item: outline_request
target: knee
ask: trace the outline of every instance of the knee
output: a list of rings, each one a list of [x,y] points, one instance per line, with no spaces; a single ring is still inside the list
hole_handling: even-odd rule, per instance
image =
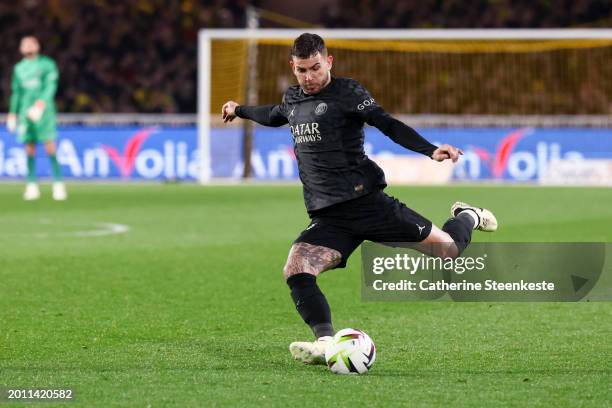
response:
[[[449,243],[445,243],[434,245],[435,249],[434,250],[434,255],[444,259],[449,258],[454,259],[460,256],[460,253],[457,245],[453,242]]]
[[[431,256],[443,258],[456,258],[460,255],[460,251],[453,239],[449,234],[433,225],[430,235],[423,241],[417,244],[417,249],[426,254]]]
[[[285,265],[283,269],[283,273],[285,280],[294,275],[301,273],[307,273],[316,276],[325,271],[331,269],[339,264],[341,260],[341,254],[336,250],[330,248],[304,243],[295,243],[292,247]]]
[[[288,262],[284,265],[283,272],[283,276],[285,280],[289,279],[292,276],[296,275],[300,273],[310,273],[317,277],[318,273],[312,273],[308,271],[305,271],[301,270]]]
[[[47,154],[52,155],[56,154],[56,152],[57,150],[54,142],[50,142],[46,144],[45,147]]]

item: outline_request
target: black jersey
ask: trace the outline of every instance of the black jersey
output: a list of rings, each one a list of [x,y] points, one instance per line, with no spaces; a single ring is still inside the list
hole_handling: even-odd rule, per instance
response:
[[[251,119],[268,126],[279,126],[288,123],[292,134],[300,178],[303,184],[304,198],[307,210],[311,214],[317,210],[362,196],[376,190],[384,189],[386,185],[384,173],[364,152],[364,126],[366,122],[377,127],[401,145],[430,156],[436,147],[425,140],[412,129],[387,115],[364,88],[354,79],[333,77],[330,83],[317,94],[307,94],[297,85],[287,89],[280,105],[253,107],[239,106],[236,111],[236,115],[243,118]]]

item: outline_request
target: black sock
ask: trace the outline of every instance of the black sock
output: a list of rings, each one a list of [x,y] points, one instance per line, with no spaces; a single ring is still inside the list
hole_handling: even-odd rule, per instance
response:
[[[453,239],[459,251],[459,256],[470,243],[472,233],[474,226],[474,219],[469,214],[461,213],[454,217],[449,219],[443,226],[442,230],[448,233]]]
[[[316,283],[316,276],[306,273],[299,273],[288,278],[287,283],[291,290],[291,297],[296,305],[296,309],[303,319],[305,323],[309,325],[317,338],[324,336],[333,336],[334,332],[331,319],[331,312],[328,302]]]

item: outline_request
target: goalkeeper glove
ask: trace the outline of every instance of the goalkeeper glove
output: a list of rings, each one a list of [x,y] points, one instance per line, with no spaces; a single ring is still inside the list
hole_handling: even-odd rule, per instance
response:
[[[45,107],[45,103],[41,100],[37,100],[28,110],[27,112],[27,116],[30,120],[34,122],[38,122],[41,119],[44,112]]]
[[[9,113],[7,117],[6,123],[7,129],[10,133],[12,133],[16,130],[17,124],[17,118],[15,114],[13,113]]]

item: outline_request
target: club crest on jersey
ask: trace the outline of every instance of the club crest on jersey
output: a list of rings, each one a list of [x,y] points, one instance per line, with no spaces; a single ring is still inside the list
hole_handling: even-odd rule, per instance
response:
[[[322,102],[316,106],[315,111],[314,111],[316,115],[323,115],[327,110],[327,104],[324,102]]]

